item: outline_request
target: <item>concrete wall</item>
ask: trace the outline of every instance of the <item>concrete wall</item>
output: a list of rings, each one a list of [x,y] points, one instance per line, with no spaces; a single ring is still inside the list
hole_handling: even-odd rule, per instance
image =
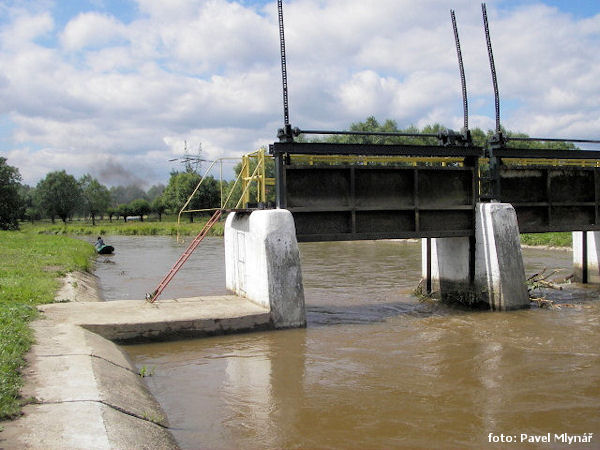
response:
[[[459,237],[455,238],[430,238],[431,258],[432,262],[431,267],[431,291],[435,296],[444,298],[442,300],[450,300],[446,296],[447,293],[458,292],[464,291],[469,285],[469,237]],[[427,244],[426,239],[422,239],[422,273],[423,279],[427,280]]]
[[[271,313],[271,317],[276,328],[301,327],[306,326],[304,295],[300,259],[293,217],[289,211],[282,209],[255,211],[251,213],[230,213],[226,220],[225,231],[226,287],[233,292],[269,309]]]
[[[522,258],[518,225],[515,210],[510,204],[494,203],[479,203],[476,208],[474,282],[470,283],[469,264],[470,238],[445,238],[431,239],[431,281],[432,291],[443,300],[448,301],[459,300],[465,303],[474,303],[483,302],[488,304],[492,310],[507,310],[528,307],[529,301]],[[424,239],[422,244],[423,264],[423,279],[427,277],[427,259],[426,242]]]
[[[589,231],[589,232],[572,232],[573,242],[573,268],[575,281],[589,283],[600,284],[600,232]],[[584,236],[586,241],[586,251],[584,255]],[[584,275],[584,268],[587,270]]]
[[[481,203],[477,205],[476,220],[475,285],[482,293],[485,300],[493,310],[507,310],[524,308],[529,306],[529,300],[521,249],[519,231],[516,213],[512,205],[505,203]]]

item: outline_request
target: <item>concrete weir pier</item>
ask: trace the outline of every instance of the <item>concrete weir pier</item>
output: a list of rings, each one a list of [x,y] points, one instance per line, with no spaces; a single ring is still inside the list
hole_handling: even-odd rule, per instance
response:
[[[254,211],[250,213],[232,213],[228,216],[225,227],[226,287],[234,293],[268,309],[275,328],[306,327],[305,305],[300,258],[294,221],[291,213],[284,209]]]
[[[477,203],[476,208],[475,239],[467,237],[445,238],[422,239],[422,271],[425,284],[444,301],[461,301],[467,303],[487,303],[491,309],[502,311],[529,307],[529,301],[520,244],[519,230],[515,210],[510,204],[500,203]]]
[[[575,281],[583,283],[600,284],[600,232],[594,231],[572,232],[573,244],[573,261],[574,277]]]

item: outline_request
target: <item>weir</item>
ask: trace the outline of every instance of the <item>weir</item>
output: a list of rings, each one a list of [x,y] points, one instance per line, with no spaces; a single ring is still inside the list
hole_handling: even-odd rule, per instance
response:
[[[505,137],[500,121],[499,94],[485,4],[482,13],[494,92],[496,127],[484,148],[474,145],[468,125],[467,89],[455,15],[451,14],[460,72],[463,100],[464,126],[461,131],[444,130],[434,134],[400,132],[305,130],[292,126],[290,119],[282,0],[278,0],[284,123],[278,134],[279,141],[268,148],[275,161],[276,212],[257,211],[247,215],[233,214],[227,219],[226,234],[227,288],[277,312],[283,327],[305,325],[300,263],[297,254],[297,241],[337,241],[341,240],[423,238],[423,277],[427,293],[437,292],[443,300],[474,304],[485,303],[493,310],[507,310],[527,307],[529,302],[520,246],[519,232],[576,231],[600,231],[600,179],[598,166],[599,152],[577,150],[573,142],[600,143],[588,140]],[[580,278],[584,281],[599,275],[595,235],[582,234],[581,244]],[[310,134],[357,136],[363,143],[316,142],[296,141],[297,136]],[[518,147],[519,141],[560,141],[563,149]],[[389,141],[376,144],[376,139]]]
[[[227,220],[225,232],[227,288],[270,310],[274,327],[293,327],[306,325],[301,270],[297,242],[422,238],[422,273],[425,290],[445,301],[487,305],[491,310],[501,311],[528,307],[529,301],[518,234],[557,231],[574,231],[574,259],[577,281],[600,283],[600,152],[576,148],[575,143],[600,143],[596,140],[515,137],[505,134],[500,122],[500,100],[485,4],[482,13],[494,93],[496,124],[494,133],[483,146],[474,145],[468,125],[468,107],[466,81],[455,15],[451,13],[462,87],[464,126],[460,132],[444,129],[436,133],[310,130],[293,127],[290,121],[282,0],[278,0],[284,123],[277,133],[279,140],[268,147],[275,163],[276,210],[231,212]],[[322,142],[296,138],[307,135],[348,136],[344,143],[332,139]],[[262,175],[257,177],[246,172],[243,180],[258,181],[264,204],[266,177],[263,165]],[[246,197],[244,208],[251,207]]]
[[[422,239],[422,277],[428,293],[434,293],[444,301],[475,305],[483,303],[489,305],[489,309],[502,311],[529,307],[529,302],[521,251],[518,226],[514,209],[510,204],[494,203],[478,203],[476,210],[475,238],[446,238]]]

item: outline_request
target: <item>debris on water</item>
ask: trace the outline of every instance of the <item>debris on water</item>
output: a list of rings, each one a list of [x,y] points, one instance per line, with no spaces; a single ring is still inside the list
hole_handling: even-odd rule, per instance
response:
[[[536,303],[539,308],[556,309],[558,310],[561,309],[561,306],[554,304],[556,303],[552,300],[547,299],[542,297],[530,297],[530,301],[534,303]]]
[[[530,300],[532,303],[536,303],[539,308],[544,308],[554,310],[559,310],[563,308],[581,308],[581,305],[562,303],[558,304],[554,301],[548,299],[543,296],[542,289],[548,289],[563,290],[563,286],[556,282],[548,279],[561,271],[556,269],[546,273],[547,269],[545,268],[540,272],[536,273],[527,278],[528,290]],[[573,274],[572,274],[559,283],[570,283],[573,278]]]
[[[564,283],[570,283],[574,280],[575,276],[575,274],[573,273],[569,275],[570,276],[565,277]]]
[[[438,301],[435,297],[435,292],[428,293],[426,290],[425,279],[421,279],[418,285],[413,291],[413,295],[417,298],[419,302],[424,303],[438,303]]]
[[[532,291],[541,289],[542,288],[547,288],[561,290],[563,289],[563,287],[548,279],[561,271],[560,269],[556,269],[547,274],[546,273],[546,267],[540,272],[536,273],[527,278],[528,290],[531,296]]]
[[[541,297],[537,298],[530,298],[531,303],[536,303],[539,308],[544,308],[554,310],[560,310],[564,308],[571,308],[580,310],[583,309],[589,309],[590,307],[579,304],[567,303],[557,303],[551,300]]]

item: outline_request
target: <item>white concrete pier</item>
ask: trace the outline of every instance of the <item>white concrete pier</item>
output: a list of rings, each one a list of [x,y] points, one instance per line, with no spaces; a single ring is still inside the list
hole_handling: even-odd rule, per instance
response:
[[[273,325],[277,328],[305,327],[306,323],[304,294],[300,259],[293,217],[289,211],[284,209],[254,211],[250,213],[230,213],[226,220],[225,231],[226,288],[239,295],[270,310]]]
[[[574,278],[576,282],[600,284],[600,232],[593,231],[581,232],[572,232],[573,262]]]
[[[519,232],[516,214],[512,205],[500,203],[481,203],[476,205],[476,216],[474,250],[470,248],[472,238],[443,238],[431,239],[429,253],[427,247],[427,241],[423,239],[423,277],[433,292],[445,301],[460,301],[464,303],[487,303],[492,310],[509,310],[529,307],[529,301],[520,244]],[[427,253],[431,254],[430,260]]]

